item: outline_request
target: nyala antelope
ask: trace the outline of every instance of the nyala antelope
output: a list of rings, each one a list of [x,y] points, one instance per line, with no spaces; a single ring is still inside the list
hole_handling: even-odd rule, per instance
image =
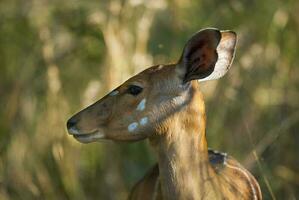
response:
[[[209,28],[200,31],[193,35],[185,46],[178,62],[174,64],[153,66],[132,77],[98,101],[76,114],[67,121],[68,133],[81,143],[89,143],[106,139],[118,141],[136,141],[148,138],[157,155],[158,162],[134,187],[130,194],[128,199],[138,199],[142,200],[163,199],[171,200],[176,199],[188,200],[195,199],[233,199],[258,200],[262,199],[259,185],[253,176],[233,158],[224,153],[208,150],[205,132],[206,127],[205,106],[199,82],[217,79],[225,75],[229,69],[233,59],[236,45],[236,33],[229,31],[221,31]]]

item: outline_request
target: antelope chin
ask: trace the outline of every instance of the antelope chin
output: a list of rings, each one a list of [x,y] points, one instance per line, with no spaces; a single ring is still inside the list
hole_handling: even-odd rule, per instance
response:
[[[96,132],[84,134],[74,134],[73,137],[78,141],[82,143],[89,143],[97,141],[103,139],[105,139],[105,135],[102,133],[98,131],[96,131]]]

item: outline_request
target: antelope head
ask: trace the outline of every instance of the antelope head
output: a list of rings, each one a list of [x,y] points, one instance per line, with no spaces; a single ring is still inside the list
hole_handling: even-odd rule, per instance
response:
[[[203,81],[221,78],[228,71],[234,56],[236,41],[236,34],[231,31],[220,31],[216,29],[204,29],[192,36],[185,46],[180,59],[176,64],[154,66],[147,69],[134,76],[112,91],[98,101],[79,112],[69,119],[67,123],[67,128],[69,133],[80,142],[87,143],[106,139],[128,141],[135,141],[156,135],[162,123],[172,115],[179,112],[190,103],[193,93],[200,91],[194,91],[194,87],[197,89],[198,82],[193,80]]]

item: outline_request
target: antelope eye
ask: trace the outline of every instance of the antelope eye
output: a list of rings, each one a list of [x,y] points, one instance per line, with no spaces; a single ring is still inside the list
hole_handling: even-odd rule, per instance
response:
[[[127,90],[129,94],[136,96],[137,95],[142,92],[143,88],[139,86],[134,85],[130,85]]]

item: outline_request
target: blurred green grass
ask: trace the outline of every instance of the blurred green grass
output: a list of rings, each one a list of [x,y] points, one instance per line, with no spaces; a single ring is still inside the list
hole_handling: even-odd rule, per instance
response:
[[[239,37],[236,57],[229,74],[219,81],[213,81],[202,85],[206,100],[207,120],[207,136],[210,147],[228,152],[252,171],[260,183],[265,199],[299,199],[299,134],[299,89],[298,47],[299,41],[299,2],[294,0],[236,1],[193,1],[189,0],[175,1],[165,0],[153,1],[135,0],[91,1],[1,0],[0,5],[0,138],[0,199],[125,199],[131,187],[156,160],[146,141],[130,144],[107,142],[85,145],[80,144],[67,134],[65,128],[66,121],[72,114],[96,100],[134,74],[154,64],[173,62],[178,59],[186,39],[201,28],[210,27],[235,30]],[[259,162],[253,157],[253,152],[257,153]]]

